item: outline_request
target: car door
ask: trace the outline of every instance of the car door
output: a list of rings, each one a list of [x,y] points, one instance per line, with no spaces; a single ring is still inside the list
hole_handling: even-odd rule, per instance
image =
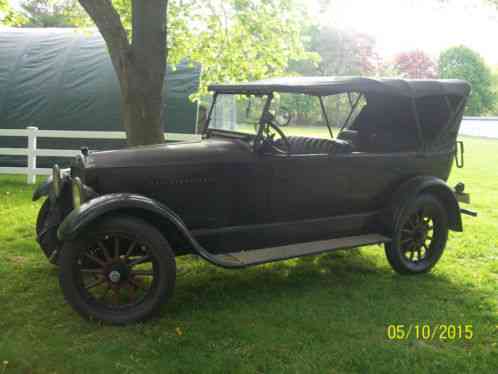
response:
[[[231,157],[216,165],[216,174],[211,172],[211,177],[217,180],[217,186],[215,190],[205,191],[203,195],[204,204],[209,204],[216,213],[216,224],[209,227],[204,227],[194,230],[194,234],[201,244],[208,250],[214,253],[229,252],[266,247],[273,243],[271,235],[267,235],[266,227],[272,220],[271,212],[270,197],[272,174],[271,164],[260,154],[247,145],[243,157]]]
[[[228,200],[231,208],[229,214],[226,218],[226,226],[246,226],[266,224],[272,222],[270,197],[272,175],[273,171],[270,165],[264,157],[256,152],[252,151],[251,156],[245,162],[230,163],[224,167],[225,181],[230,187],[230,192],[222,198]]]
[[[300,154],[282,155],[275,154],[267,156],[273,171],[271,194],[271,203],[274,222],[286,222],[328,217],[347,213],[351,198],[351,172],[332,155],[324,154],[311,155],[307,154]]]

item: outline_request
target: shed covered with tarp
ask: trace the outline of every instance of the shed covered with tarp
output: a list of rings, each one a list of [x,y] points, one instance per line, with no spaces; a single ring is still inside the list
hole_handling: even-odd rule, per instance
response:
[[[29,126],[35,126],[43,130],[123,131],[121,117],[121,105],[119,85],[104,41],[99,33],[64,28],[26,29],[0,28],[0,129],[23,129]],[[197,105],[190,100],[189,96],[196,92],[199,86],[200,68],[184,63],[173,69],[169,67],[166,76],[163,110],[163,119],[167,133],[194,133],[197,116]],[[87,145],[94,149],[108,149],[125,146],[123,141],[82,140],[39,139],[39,148],[76,149],[83,145]],[[0,137],[0,147],[13,147],[26,146],[26,139]],[[0,156],[0,163],[15,166],[25,163],[25,158],[15,158],[8,156]]]

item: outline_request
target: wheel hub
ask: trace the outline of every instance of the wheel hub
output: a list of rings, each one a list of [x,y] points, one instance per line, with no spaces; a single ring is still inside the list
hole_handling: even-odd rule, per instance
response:
[[[417,244],[421,245],[424,244],[427,236],[427,232],[425,228],[419,228],[414,234],[414,238]]]
[[[121,279],[121,275],[118,271],[114,270],[110,272],[108,276],[109,280],[113,283],[119,283],[119,282]]]
[[[129,273],[130,271],[126,265],[127,264],[121,263],[119,262],[112,265],[108,272],[107,277],[112,284],[119,284],[124,281],[126,281],[129,277]]]

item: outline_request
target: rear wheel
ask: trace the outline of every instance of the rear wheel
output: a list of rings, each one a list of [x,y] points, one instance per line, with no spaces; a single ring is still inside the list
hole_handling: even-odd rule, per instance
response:
[[[88,230],[73,241],[65,243],[60,258],[60,284],[66,299],[78,313],[85,317],[112,324],[127,324],[145,320],[158,312],[160,308],[172,296],[176,275],[176,267],[174,255],[168,243],[156,228],[141,220],[130,217],[110,217]]]
[[[432,269],[442,256],[448,237],[448,219],[446,211],[444,207],[436,197],[430,194],[422,194],[414,199],[414,201],[405,209],[400,218],[398,225],[394,230],[392,241],[384,246],[387,258],[390,264],[395,271],[401,274],[415,274],[426,273]]]

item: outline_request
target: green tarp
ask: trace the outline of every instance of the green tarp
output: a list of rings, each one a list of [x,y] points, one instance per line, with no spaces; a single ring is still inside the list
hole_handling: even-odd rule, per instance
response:
[[[103,38],[96,32],[89,33],[73,29],[19,29],[5,28],[0,30],[0,128],[15,129],[23,129],[29,126],[36,126],[41,129],[62,130],[87,130],[122,131],[119,86]],[[200,69],[190,67],[186,64],[181,64],[174,69],[168,69],[166,80],[163,109],[166,132],[193,133],[195,129],[197,106],[189,100],[189,96],[198,90]],[[51,148],[71,148],[84,143],[95,149],[112,148],[117,146],[116,142],[103,141],[81,142],[77,141],[63,142],[47,138],[45,146]],[[23,141],[19,139],[0,137],[0,147],[22,145]],[[0,164],[7,159],[0,155]]]

